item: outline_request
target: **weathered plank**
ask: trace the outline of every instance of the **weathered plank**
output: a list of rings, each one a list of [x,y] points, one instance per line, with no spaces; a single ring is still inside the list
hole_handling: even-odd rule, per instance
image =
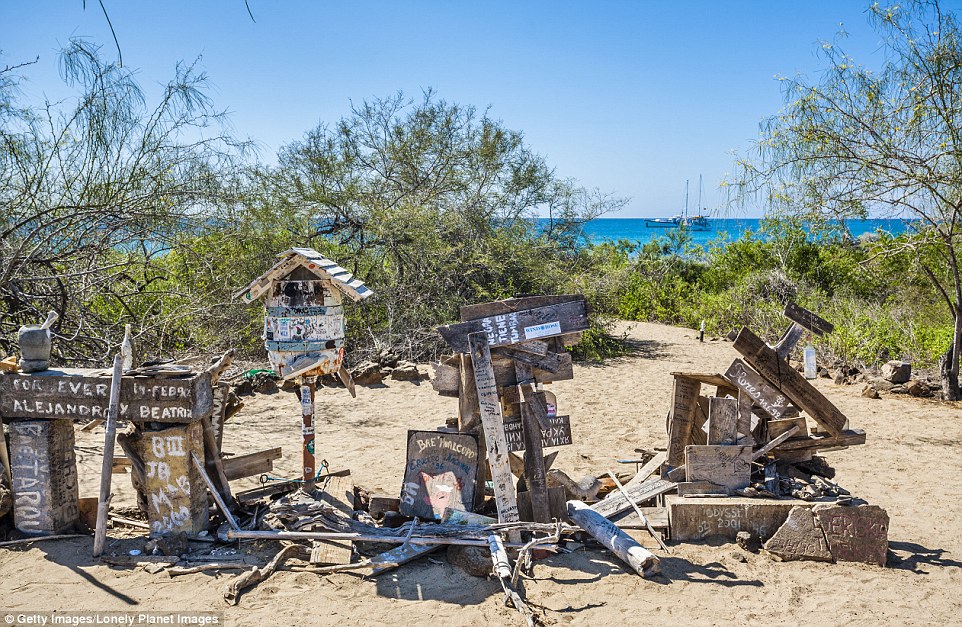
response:
[[[475,482],[478,471],[479,455],[477,438],[473,434],[412,430],[408,434],[407,453],[402,494],[399,510],[402,515],[415,516],[424,520],[439,519],[447,507],[465,510],[472,510],[475,494]]]
[[[803,437],[806,435],[807,427],[804,417],[795,417],[768,421],[768,428],[769,440],[774,439],[794,426],[799,427],[795,437]]]
[[[674,379],[673,392],[673,400],[669,420],[668,465],[674,467],[678,467],[684,463],[684,449],[689,443],[701,385],[700,381],[681,375],[676,375]]]
[[[223,458],[223,468],[226,478],[231,481],[251,476],[267,473],[273,471],[273,461],[282,457],[282,448],[277,447],[248,454]]]
[[[788,302],[783,313],[785,317],[816,335],[821,336],[834,332],[834,326],[817,315],[799,306],[792,302]]]
[[[461,306],[459,312],[462,321],[468,321],[520,311],[565,303],[582,301],[585,297],[577,293],[567,295],[545,295],[506,299],[502,300]]]
[[[742,446],[707,445],[705,446],[689,446],[685,448],[686,468],[686,474],[688,482],[706,481],[726,488],[732,491],[747,487],[750,483],[752,446]]]
[[[659,496],[676,488],[676,483],[655,476],[648,480],[630,487],[625,486],[631,502],[620,492],[612,492],[604,499],[592,505],[592,509],[606,518],[614,516],[622,512],[633,509],[631,503],[639,504]]]
[[[774,419],[781,418],[787,407],[788,403],[785,395],[766,381],[762,376],[749,367],[741,359],[735,359],[724,375],[728,379],[751,398],[752,402]]]
[[[825,450],[865,444],[866,440],[866,434],[864,430],[858,429],[844,430],[839,436],[810,436],[806,438],[792,438],[778,445],[774,450],[783,451]]]
[[[783,393],[795,404],[832,435],[840,435],[846,423],[846,419],[840,410],[797,372],[784,360],[779,358],[775,352],[746,327],[740,331],[734,343],[734,348],[744,356],[749,365]]]
[[[723,375],[716,373],[707,373],[691,372],[678,371],[669,373],[676,378],[684,378],[693,380],[703,384],[726,388],[731,387],[731,383]]]
[[[558,336],[563,334],[586,330],[588,325],[586,304],[582,296],[580,300],[488,317],[439,327],[438,332],[453,349],[459,352],[469,351],[468,335],[476,333],[484,333],[490,347],[507,346],[530,340]]]
[[[541,448],[572,445],[572,436],[569,416],[555,416],[547,419],[550,427],[541,431]],[[509,451],[515,452],[524,451],[526,446],[521,422],[508,422],[503,425]]]
[[[709,400],[709,427],[707,441],[709,445],[720,444],[735,444],[737,437],[738,403],[737,399],[712,397]]]
[[[781,443],[787,440],[800,431],[797,425],[791,427],[774,438],[761,448],[751,454],[751,460],[754,461],[762,457],[779,445]]]
[[[655,456],[641,467],[635,475],[625,485],[626,489],[632,487],[645,481],[654,473],[660,469],[667,459],[667,452],[657,452]]]
[[[78,499],[78,480],[74,447],[74,432],[72,424],[64,421],[33,420],[29,421],[15,421],[10,423],[10,458],[12,480],[14,524],[20,532],[36,535],[49,535],[58,534],[72,528],[79,518]]]
[[[737,432],[739,437],[737,443],[745,445],[750,445],[754,443],[752,419],[753,417],[753,400],[749,394],[743,390],[739,390],[737,394],[738,404]]]
[[[789,328],[785,331],[779,341],[774,348],[777,355],[783,359],[788,359],[791,352],[805,332],[804,328],[798,324],[793,322]]]
[[[484,332],[470,333],[467,338],[473,365],[487,456],[492,479],[499,522],[514,522],[519,520],[519,515],[513,478],[508,457],[509,450],[501,414],[501,406],[491,360],[491,356],[487,336]]]
[[[432,387],[439,395],[449,397],[459,397],[461,390],[461,368],[456,366],[438,362],[433,364],[434,374],[431,380]]]
[[[327,478],[320,486],[323,490],[320,500],[349,517],[353,516],[355,504],[354,479],[348,475]],[[310,564],[321,565],[346,564],[350,563],[353,555],[352,542],[344,540],[317,540],[313,543],[310,558]]]
[[[93,370],[65,369],[28,374],[11,374],[0,376],[0,414],[8,418],[42,419],[106,419],[109,401],[110,377],[90,376]],[[141,378],[125,377],[121,383],[119,414],[120,420],[174,423],[188,423],[209,415],[213,408],[213,398],[209,373],[202,373],[190,378]]]
[[[535,398],[536,394],[528,392],[525,396],[525,402],[521,404],[522,428],[525,451],[524,461],[525,469],[525,480],[531,503],[532,517],[535,522],[550,522],[551,516],[542,446],[543,435],[542,422],[547,427],[547,412],[543,396]],[[533,380],[531,367],[522,363],[516,363],[516,375],[519,381]],[[524,385],[525,390],[531,389],[529,385]]]
[[[480,413],[477,389],[475,380],[473,364],[470,355],[460,355],[460,373],[459,416],[459,430],[463,432],[474,432],[480,425]]]
[[[562,367],[561,354],[550,352],[545,355],[538,355],[523,351],[514,350],[513,346],[506,346],[493,349],[493,353],[502,356],[507,357],[517,362],[549,372],[555,373]]]

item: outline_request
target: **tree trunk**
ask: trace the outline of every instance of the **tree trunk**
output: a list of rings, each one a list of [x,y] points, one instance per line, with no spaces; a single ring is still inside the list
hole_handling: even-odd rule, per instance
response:
[[[962,400],[959,384],[959,357],[962,352],[962,316],[958,312],[955,317],[953,340],[949,348],[943,356],[940,365],[940,372],[942,380],[943,394],[945,400],[953,401]]]

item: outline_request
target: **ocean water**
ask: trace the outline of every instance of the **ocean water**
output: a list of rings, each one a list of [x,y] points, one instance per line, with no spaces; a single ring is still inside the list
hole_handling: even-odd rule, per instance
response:
[[[622,240],[643,244],[658,237],[664,237],[674,229],[659,227],[647,227],[645,218],[600,218],[587,223],[584,227],[583,235],[586,240],[592,243],[614,242]],[[711,218],[711,229],[703,231],[687,230],[694,245],[706,245],[713,242],[735,241],[748,232],[758,234],[762,221],[757,218]],[[852,238],[857,238],[863,234],[881,231],[894,235],[904,233],[912,228],[912,222],[899,219],[867,219],[863,220],[847,220],[836,225],[847,230],[848,235]]]

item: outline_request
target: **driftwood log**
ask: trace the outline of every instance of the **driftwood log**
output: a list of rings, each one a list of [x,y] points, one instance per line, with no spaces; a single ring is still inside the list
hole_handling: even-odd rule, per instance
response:
[[[660,566],[659,559],[639,544],[614,524],[582,502],[571,500],[567,504],[569,518],[580,527],[631,567],[636,573],[646,578],[656,575],[660,572]]]

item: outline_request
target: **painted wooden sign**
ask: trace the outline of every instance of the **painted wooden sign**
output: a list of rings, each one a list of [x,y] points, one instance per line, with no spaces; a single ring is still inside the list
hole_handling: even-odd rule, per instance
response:
[[[151,536],[166,535],[184,532],[194,534],[206,528],[208,521],[207,488],[198,470],[191,460],[191,451],[203,460],[203,430],[200,422],[188,425],[171,427],[160,431],[144,431],[137,442],[138,451],[145,465],[145,488],[148,506],[148,520]]]
[[[692,445],[685,448],[685,467],[688,482],[698,482],[702,481],[724,488],[729,492],[747,487],[750,483],[752,446],[708,445],[702,446]]]
[[[581,298],[573,301],[531,309],[489,316],[460,323],[439,327],[438,331],[449,345],[458,352],[469,352],[467,335],[472,333],[483,332],[487,339],[489,347],[508,346],[541,338],[549,338],[582,331],[588,329],[587,308],[585,300]]]
[[[340,339],[344,337],[345,329],[343,312],[334,314],[311,316],[298,316],[294,315],[282,316],[266,316],[265,322],[264,338],[269,341],[286,342],[326,342],[333,339]]]
[[[775,387],[785,394],[792,403],[805,412],[828,432],[835,436],[839,436],[845,427],[847,420],[843,413],[808,381],[806,380],[772,349],[746,327],[742,327],[733,344],[733,348],[744,356],[747,363]]]
[[[426,519],[440,520],[446,508],[468,511],[473,507],[479,460],[479,448],[477,438],[471,434],[413,430],[408,432],[407,458],[401,499],[399,510],[401,514]]]
[[[785,395],[771,385],[760,375],[739,359],[735,359],[724,375],[741,390],[745,392],[752,400],[754,404],[760,408],[773,419],[780,419],[787,408],[788,401]]]
[[[563,446],[572,444],[572,438],[570,420],[569,416],[548,416],[549,429],[542,429],[541,434],[542,447],[550,447]],[[522,422],[509,422],[504,424],[505,434],[509,450],[513,452],[525,451]]]
[[[51,535],[70,530],[79,518],[78,499],[78,481],[74,447],[74,431],[72,423],[58,420],[30,420],[10,422],[12,488],[14,500],[14,525],[23,533],[41,535]]]
[[[32,374],[9,374],[0,376],[0,415],[11,418],[78,419],[105,419],[109,400],[110,377],[90,377],[91,370],[66,369],[50,370]],[[190,378],[139,378],[125,377],[121,382],[120,419],[143,422],[187,423],[207,417],[213,409],[213,402],[210,374],[202,373]]]

